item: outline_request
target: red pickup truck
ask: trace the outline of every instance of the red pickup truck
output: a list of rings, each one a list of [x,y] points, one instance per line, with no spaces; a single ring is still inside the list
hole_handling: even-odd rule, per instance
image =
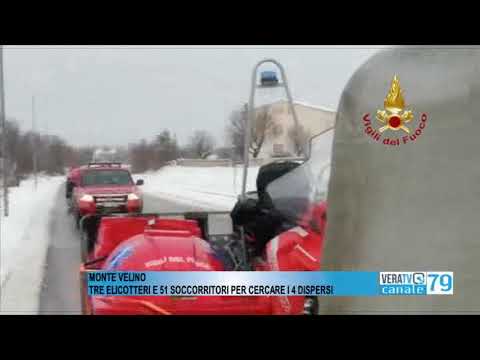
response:
[[[143,196],[139,186],[143,185],[143,180],[139,180],[135,183],[128,168],[120,163],[91,163],[76,169],[72,177],[73,187],[70,204],[72,213],[75,217],[77,225],[83,216],[93,214],[126,213],[141,213],[143,208]]]

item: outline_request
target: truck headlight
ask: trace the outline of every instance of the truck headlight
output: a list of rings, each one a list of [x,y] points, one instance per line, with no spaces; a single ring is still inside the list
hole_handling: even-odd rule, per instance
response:
[[[136,194],[132,193],[130,194],[129,194],[127,198],[129,201],[138,200],[140,199]]]
[[[80,201],[89,202],[94,202],[94,200],[93,196],[86,194],[84,195],[80,198]]]

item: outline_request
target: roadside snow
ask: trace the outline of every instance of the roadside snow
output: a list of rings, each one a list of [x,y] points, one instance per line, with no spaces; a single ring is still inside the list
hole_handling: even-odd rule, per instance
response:
[[[145,184],[143,190],[145,194],[163,198],[181,203],[201,206],[213,210],[231,210],[235,203],[241,191],[243,171],[242,167],[199,167],[167,166],[158,171],[134,175],[136,179],[145,179]],[[255,182],[259,167],[251,167],[248,172],[247,191],[251,191],[256,189]]]
[[[1,289],[0,298],[0,313],[38,313],[38,301],[43,274],[43,269],[49,242],[49,231],[50,211],[55,204],[57,192],[64,179],[63,177],[52,177],[40,176],[38,180],[38,187],[35,191],[33,178],[22,181],[20,187],[14,188],[9,188],[9,217],[4,217],[2,207],[0,237],[0,285]]]

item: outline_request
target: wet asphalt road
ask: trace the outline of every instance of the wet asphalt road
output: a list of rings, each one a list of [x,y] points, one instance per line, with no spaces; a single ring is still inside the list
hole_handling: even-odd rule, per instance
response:
[[[62,187],[57,194],[57,206],[52,210],[50,228],[50,243],[48,251],[44,276],[40,297],[39,314],[81,314],[79,269],[81,260],[80,236],[75,227],[72,216],[68,214],[64,195],[66,190]],[[144,196],[144,212],[148,213],[161,212],[179,212],[197,210],[201,209],[150,196]]]

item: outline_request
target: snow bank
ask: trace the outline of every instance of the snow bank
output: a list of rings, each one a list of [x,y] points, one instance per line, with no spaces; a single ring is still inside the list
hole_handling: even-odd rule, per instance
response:
[[[38,301],[43,274],[43,269],[49,242],[49,231],[50,211],[58,199],[57,194],[64,178],[60,176],[52,177],[40,176],[38,180],[38,187],[35,191],[33,179],[28,179],[21,182],[20,187],[9,188],[9,216],[4,218],[2,208],[0,236],[0,260],[1,312],[34,313],[38,312]]]
[[[137,179],[141,178],[145,180],[145,184],[143,188],[144,193],[153,196],[164,198],[181,203],[201,206],[213,210],[230,210],[236,202],[238,196],[241,192],[243,169],[242,167],[199,167],[167,166],[156,172],[151,172],[143,174],[138,174],[134,177]],[[247,191],[252,191],[256,189],[256,179],[259,167],[251,167],[248,172]]]

